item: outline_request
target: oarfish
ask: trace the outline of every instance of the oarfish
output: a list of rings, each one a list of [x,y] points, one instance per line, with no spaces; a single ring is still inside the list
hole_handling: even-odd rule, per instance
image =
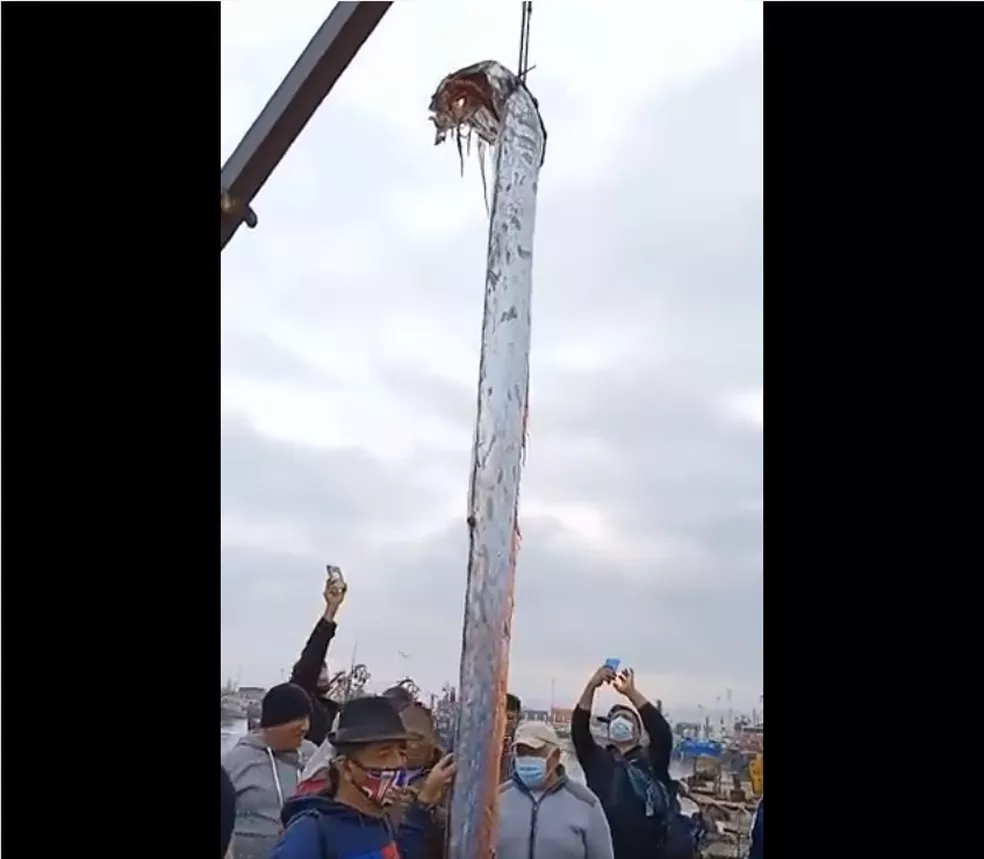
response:
[[[505,708],[515,567],[519,534],[517,516],[521,472],[524,460],[529,372],[533,238],[538,176],[543,159],[546,135],[536,102],[522,81],[497,62],[487,61],[457,71],[443,79],[429,104],[439,143],[453,133],[460,153],[462,141],[477,135],[480,154],[493,153],[493,172],[476,422],[467,515],[470,538],[459,685],[459,702],[455,744],[457,770],[450,803],[448,859],[489,859],[493,849],[500,760],[505,728]]]

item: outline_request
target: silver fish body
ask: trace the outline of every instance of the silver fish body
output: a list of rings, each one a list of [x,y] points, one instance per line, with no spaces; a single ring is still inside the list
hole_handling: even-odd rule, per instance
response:
[[[455,746],[457,770],[451,795],[447,859],[489,859],[493,852],[500,763],[505,727],[505,709],[516,556],[519,536],[517,513],[525,446],[531,331],[532,255],[538,180],[546,135],[535,100],[519,80],[498,63],[483,63],[466,71],[481,68],[497,100],[498,135],[493,145],[494,159],[476,424],[468,505],[470,539],[459,686],[459,702]]]

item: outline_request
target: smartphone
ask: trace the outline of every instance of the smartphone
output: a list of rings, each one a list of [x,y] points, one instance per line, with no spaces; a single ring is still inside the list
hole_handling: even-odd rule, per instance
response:
[[[619,668],[621,660],[617,658],[607,658],[603,666],[610,669],[613,671],[617,672]]]
[[[338,566],[330,565],[330,564],[325,567],[329,585],[345,585],[344,578],[341,570]]]

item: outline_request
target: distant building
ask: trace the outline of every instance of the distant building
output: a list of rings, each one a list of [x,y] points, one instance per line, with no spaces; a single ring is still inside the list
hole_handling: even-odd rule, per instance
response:
[[[572,708],[553,707],[550,712],[550,722],[556,727],[567,727],[570,725],[573,712]]]
[[[244,686],[240,686],[238,690],[238,694],[244,705],[248,706],[251,704],[260,704],[266,693],[265,689],[260,687]]]
[[[761,725],[751,726],[746,725],[741,727],[740,731],[736,731],[735,741],[739,749],[744,752],[762,752],[764,743],[764,726]]]
[[[524,721],[543,722],[551,722],[551,714],[549,710],[529,709],[524,709],[521,714],[521,719]]]

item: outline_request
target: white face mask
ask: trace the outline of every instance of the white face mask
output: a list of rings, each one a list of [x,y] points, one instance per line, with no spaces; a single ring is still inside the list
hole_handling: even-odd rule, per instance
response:
[[[614,743],[623,743],[631,741],[635,738],[635,725],[630,719],[623,717],[615,717],[609,724],[609,739]]]

